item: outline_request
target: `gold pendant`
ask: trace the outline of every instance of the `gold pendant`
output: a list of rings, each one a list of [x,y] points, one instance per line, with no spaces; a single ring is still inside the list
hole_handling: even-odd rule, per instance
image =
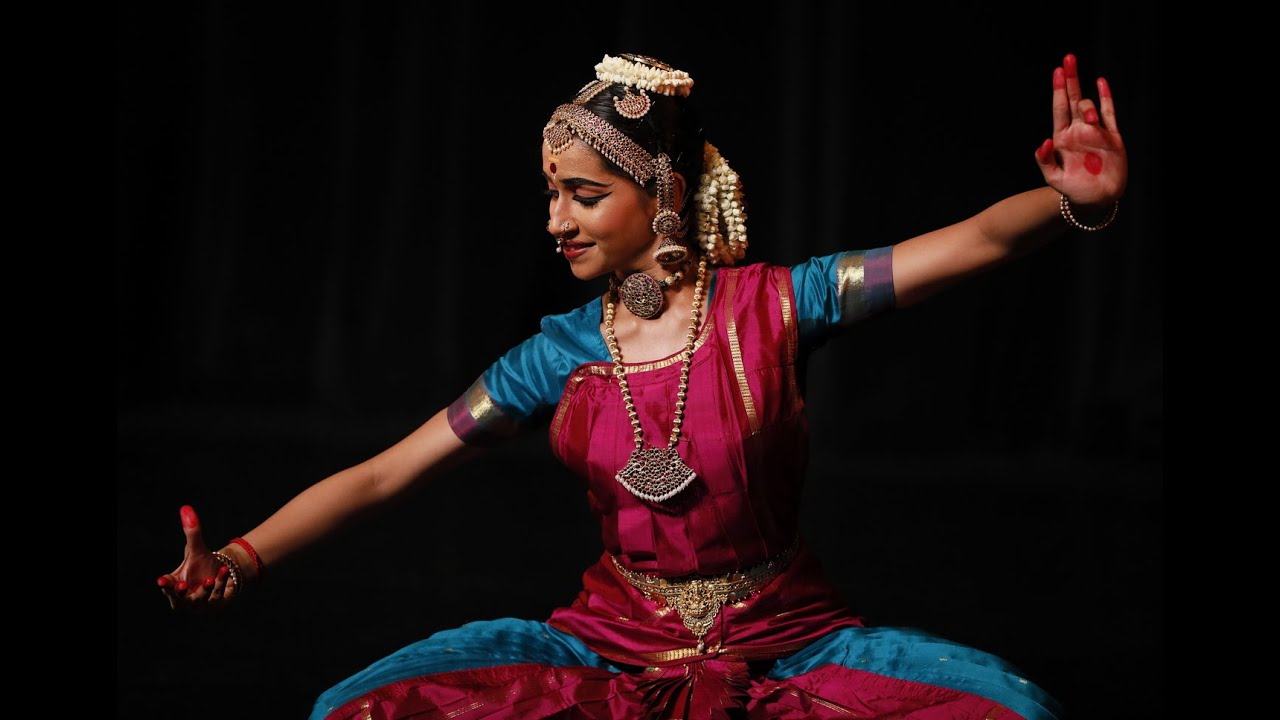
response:
[[[697,475],[681,458],[675,448],[654,448],[642,449],[636,448],[625,465],[614,478],[636,497],[656,502],[665,501],[685,489]]]

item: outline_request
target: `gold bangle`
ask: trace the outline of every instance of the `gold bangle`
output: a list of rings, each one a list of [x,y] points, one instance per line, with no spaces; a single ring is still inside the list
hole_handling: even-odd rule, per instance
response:
[[[1071,226],[1082,231],[1098,231],[1104,229],[1112,224],[1117,216],[1119,203],[1118,198],[1114,203],[1108,216],[1101,224],[1094,226],[1088,226],[1081,223],[1076,219],[1072,212],[1069,199],[1064,195],[1060,193],[1060,212],[1065,221]]]

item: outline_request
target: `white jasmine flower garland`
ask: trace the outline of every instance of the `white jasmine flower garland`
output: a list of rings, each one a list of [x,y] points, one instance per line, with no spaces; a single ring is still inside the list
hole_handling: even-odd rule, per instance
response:
[[[745,255],[747,245],[745,200],[740,179],[716,148],[708,142],[704,147],[704,171],[700,178],[700,185],[694,199],[697,210],[696,223],[696,240],[707,256],[709,261],[715,264],[730,266]]]
[[[597,79],[604,81],[623,84],[640,89],[670,96],[688,96],[694,83],[688,72],[672,69],[662,69],[623,58],[605,55],[603,60],[595,66]]]

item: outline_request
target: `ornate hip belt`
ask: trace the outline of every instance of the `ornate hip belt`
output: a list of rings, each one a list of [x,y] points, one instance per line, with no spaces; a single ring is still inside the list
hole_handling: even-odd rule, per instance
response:
[[[798,551],[799,537],[789,548],[771,559],[746,569],[715,576],[690,575],[677,578],[661,578],[637,572],[623,567],[616,556],[612,557],[614,565],[625,580],[651,600],[659,600],[678,614],[684,625],[698,638],[697,653],[705,652],[705,637],[723,605],[738,602],[756,593],[785,570]]]

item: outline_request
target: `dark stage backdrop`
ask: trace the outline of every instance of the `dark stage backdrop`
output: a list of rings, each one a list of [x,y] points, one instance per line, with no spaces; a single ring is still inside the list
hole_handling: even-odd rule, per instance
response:
[[[1065,52],[1077,53],[1090,95],[1098,73],[1112,82],[1133,174],[1114,230],[1076,235],[915,307],[873,318],[823,347],[811,360],[808,397],[814,448],[804,511],[808,537],[848,602],[872,624],[915,626],[1002,655],[1065,702],[1076,718],[1160,717],[1163,679],[1162,314],[1163,291],[1162,82],[1156,67],[1170,65],[1155,9],[1114,10],[1111,3],[1019,4],[1016,10],[920,8],[916,3],[783,5],[613,3],[533,6],[514,17],[495,4],[199,3],[120,8],[117,17],[117,716],[130,718],[303,717],[317,693],[381,656],[441,629],[501,615],[542,619],[577,593],[580,572],[602,552],[580,483],[551,461],[543,426],[290,563],[270,568],[264,585],[222,617],[173,616],[153,583],[181,559],[180,505],[200,511],[211,544],[247,531],[307,485],[388,447],[453,399],[500,354],[537,330],[539,317],[573,308],[602,292],[602,284],[574,282],[548,236],[539,167],[540,130],[551,110],[590,79],[604,53],[637,52],[663,57],[692,73],[710,137],[745,179],[752,259],[788,264],[831,251],[882,246],[960,220],[1007,195],[1042,185],[1032,152],[1050,133],[1050,74]]]

